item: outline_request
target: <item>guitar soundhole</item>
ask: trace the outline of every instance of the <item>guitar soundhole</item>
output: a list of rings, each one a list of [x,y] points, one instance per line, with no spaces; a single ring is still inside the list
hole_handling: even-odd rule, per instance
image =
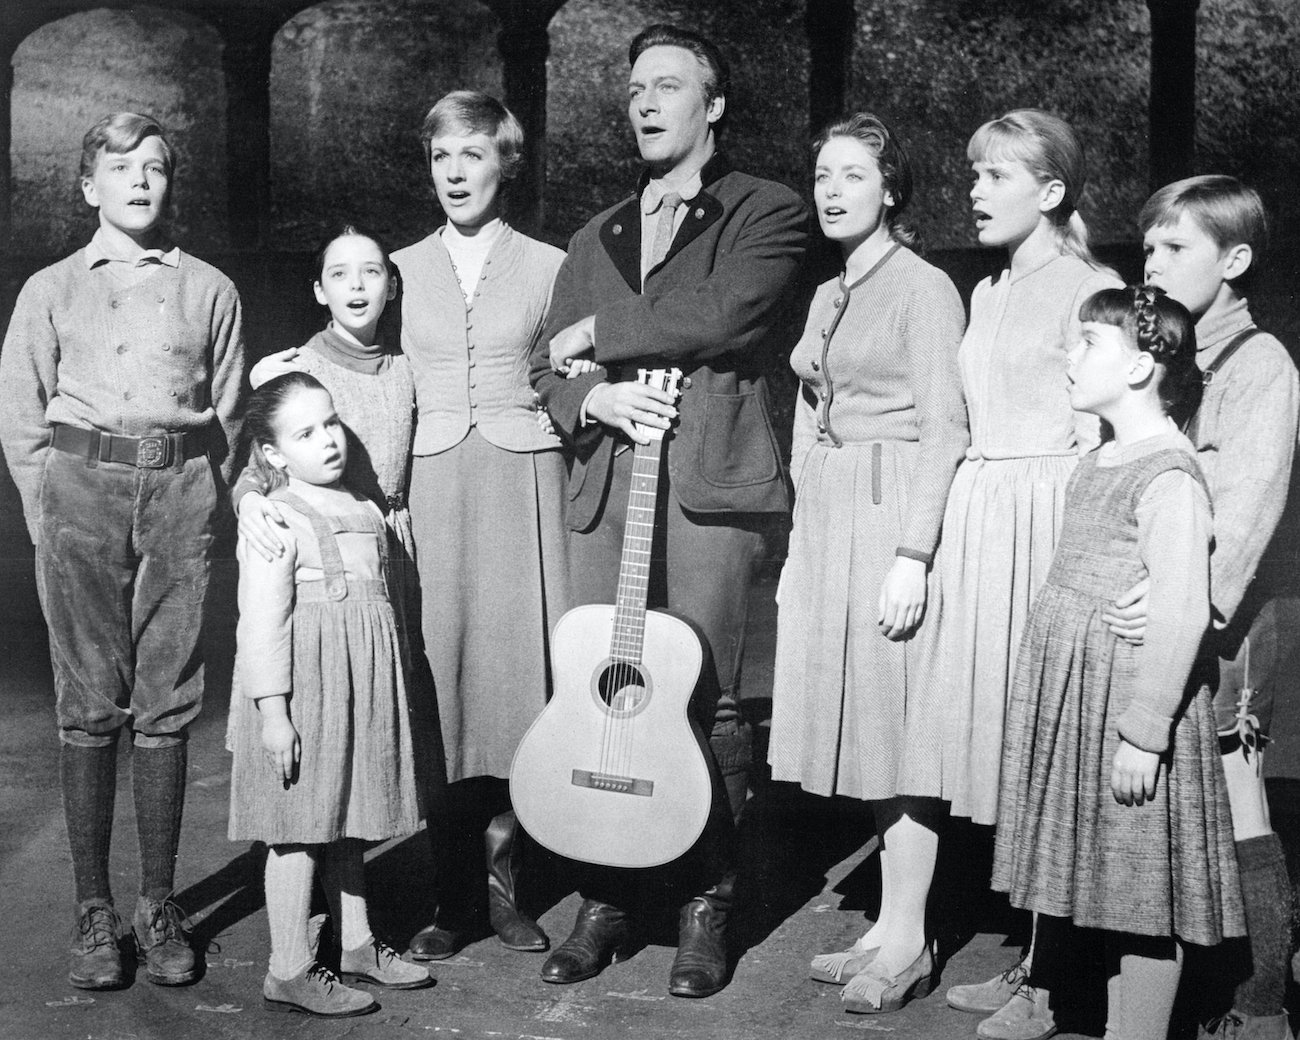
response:
[[[633,714],[640,710],[648,698],[647,679],[637,666],[624,663],[611,663],[600,673],[596,686],[596,693],[605,707],[616,714],[623,715]]]

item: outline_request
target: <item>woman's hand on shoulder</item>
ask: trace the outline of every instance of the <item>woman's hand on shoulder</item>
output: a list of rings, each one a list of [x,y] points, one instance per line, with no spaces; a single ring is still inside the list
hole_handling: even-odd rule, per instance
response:
[[[292,347],[266,356],[258,361],[251,369],[249,375],[250,384],[255,389],[271,379],[289,372],[302,370],[297,361],[300,351],[300,347]]]
[[[927,595],[927,566],[924,562],[903,556],[897,556],[882,585],[878,603],[878,625],[883,635],[892,641],[904,640],[914,634],[924,617]]]
[[[1155,796],[1160,755],[1155,752],[1144,751],[1121,738],[1112,764],[1111,781],[1112,793],[1118,803],[1130,806],[1140,806]]]
[[[285,546],[276,529],[288,531],[288,525],[278,505],[259,492],[249,491],[240,498],[238,509],[238,536],[268,562],[273,562],[285,552]]]
[[[289,716],[285,696],[273,696],[258,700],[258,709],[262,716],[261,739],[273,775],[287,783],[292,782],[296,766],[301,756],[300,738]]]

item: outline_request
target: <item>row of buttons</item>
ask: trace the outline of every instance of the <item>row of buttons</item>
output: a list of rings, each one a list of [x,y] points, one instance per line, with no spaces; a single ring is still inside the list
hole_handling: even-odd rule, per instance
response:
[[[113,309],[118,309],[125,303],[130,301],[115,297],[110,300],[110,307]],[[157,303],[162,304],[166,303],[166,298],[163,296],[158,296],[155,298]]]

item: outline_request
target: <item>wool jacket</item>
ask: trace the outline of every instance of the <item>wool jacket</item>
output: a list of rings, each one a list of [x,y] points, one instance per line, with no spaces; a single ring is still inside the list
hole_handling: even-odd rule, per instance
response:
[[[576,453],[570,474],[568,522],[571,530],[586,530],[600,514],[615,450],[624,440],[599,422],[582,423],[583,401],[598,382],[635,379],[638,367],[678,366],[690,381],[677,404],[680,418],[665,446],[669,487],[686,509],[702,513],[786,511],[789,505],[787,485],[772,428],[763,369],[774,354],[787,352],[792,343],[788,311],[808,241],[806,207],[787,187],[732,170],[723,157],[715,155],[701,171],[702,190],[693,200],[664,260],[641,279],[641,219],[639,193],[598,215],[574,235],[556,281],[549,320],[532,354],[531,377],[560,434]],[[549,340],[567,326],[594,314],[597,371],[571,380],[550,371]]]

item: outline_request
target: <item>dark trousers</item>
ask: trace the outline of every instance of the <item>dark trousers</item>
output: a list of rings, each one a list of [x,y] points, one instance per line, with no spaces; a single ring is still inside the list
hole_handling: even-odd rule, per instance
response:
[[[210,460],[201,456],[164,469],[141,469],[121,463],[94,463],[61,450],[48,452],[41,491],[41,516],[36,556],[38,589],[48,628],[56,694],[56,714],[62,742],[87,747],[112,745],[120,728],[130,722],[139,747],[163,747],[183,742],[187,726],[200,711],[204,681],[200,638],[217,501],[216,484]]]
[[[732,866],[732,823],[743,805],[752,755],[748,729],[738,714],[738,691],[752,571],[763,545],[763,531],[770,518],[752,514],[697,514],[684,510],[672,492],[665,465],[661,471],[656,529],[652,553],[648,607],[667,609],[693,623],[705,644],[705,666],[692,702],[692,714],[708,736],[715,790],[710,821],[697,845],[677,863],[648,872],[585,868],[578,870],[583,895],[626,906],[630,875],[641,875],[636,887],[665,890],[654,902],[679,903],[715,884]],[[600,516],[591,530],[569,533],[570,587],[573,605],[615,603],[633,458],[629,449],[615,456],[611,485]]]

